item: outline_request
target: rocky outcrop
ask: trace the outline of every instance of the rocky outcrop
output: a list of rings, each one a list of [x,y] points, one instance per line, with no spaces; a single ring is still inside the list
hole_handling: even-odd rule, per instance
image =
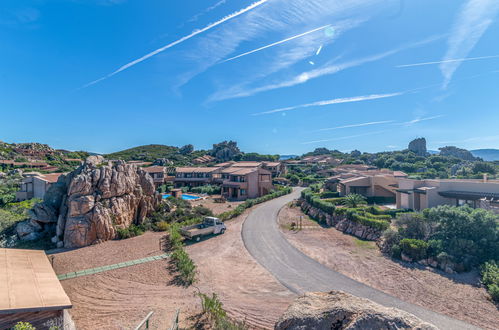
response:
[[[421,156],[426,156],[427,153],[426,140],[425,138],[418,138],[411,141],[408,146],[409,151],[411,151],[415,153],[416,155]]]
[[[473,161],[478,159],[476,158],[475,158],[471,152],[465,149],[458,148],[454,146],[447,146],[445,147],[439,148],[441,157],[442,156],[450,156],[458,158],[467,161]]]
[[[160,200],[160,195],[156,193],[152,178],[140,168],[122,161],[110,162],[105,162],[101,156],[91,156],[76,170],[64,176],[60,177],[58,182],[50,187],[46,194],[43,202],[36,205],[31,212],[31,222],[37,224],[41,227],[52,226],[53,241],[60,247],[82,247],[115,238],[118,228],[126,228],[133,224],[141,224],[144,220],[157,206]],[[18,233],[21,238],[27,236],[28,231],[25,222],[22,226],[18,226]],[[37,228],[33,228],[33,232],[37,232]]]
[[[275,326],[275,330],[308,329],[333,329],[337,330],[344,329],[352,330],[369,329],[373,330],[398,329],[409,329],[434,330],[438,328],[419,319],[413,315],[395,308],[384,307],[369,300],[351,295],[341,291],[332,291],[327,293],[321,292],[311,292],[297,298],[293,303],[281,317]]]
[[[382,231],[350,220],[344,215],[332,215],[325,212],[317,208],[312,206],[304,200],[300,200],[301,208],[304,213],[312,217],[312,218],[321,220],[329,226],[333,226],[340,231],[357,237],[365,240],[369,240],[374,241],[380,239]]]

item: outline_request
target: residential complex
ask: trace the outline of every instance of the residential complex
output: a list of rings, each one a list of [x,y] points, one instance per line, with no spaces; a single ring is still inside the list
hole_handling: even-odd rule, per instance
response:
[[[403,179],[399,180],[399,186],[396,193],[396,197],[397,207],[418,210],[433,207],[440,205],[455,205],[457,206],[467,204],[475,208],[483,208],[499,213],[499,180],[487,180],[485,176],[483,180],[449,179],[445,180],[441,179],[421,180]]]
[[[353,193],[362,195],[368,197],[378,198],[382,200],[395,202],[396,194],[396,190],[398,187],[398,180],[401,178],[406,178],[407,174],[399,171],[395,171],[375,169],[362,165],[344,165],[330,170],[334,175],[328,178],[325,184],[328,189],[339,192],[340,196],[344,196]]]
[[[242,200],[248,198],[255,198],[267,194],[273,189],[272,178],[280,175],[285,171],[285,167],[279,162],[228,162],[217,164],[212,167],[182,167],[176,168],[176,174],[174,182],[176,188],[185,186],[194,187],[210,184],[221,186],[222,195],[227,198],[237,200]]]
[[[24,175],[25,177],[21,183],[20,190],[16,192],[16,201],[22,201],[27,199],[36,198],[43,199],[46,193],[49,188],[53,183],[57,182],[62,173],[42,174],[34,172],[35,173],[25,173]]]
[[[142,169],[149,174],[152,178],[156,187],[157,187],[165,183],[165,178],[167,177],[166,172],[166,168],[163,166],[151,166],[149,167],[143,167]]]

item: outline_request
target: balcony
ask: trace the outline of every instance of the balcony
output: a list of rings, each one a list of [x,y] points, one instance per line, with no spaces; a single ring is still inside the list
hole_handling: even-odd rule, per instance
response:
[[[246,182],[237,182],[226,180],[222,182],[222,187],[232,188],[247,189],[248,189],[248,183]]]

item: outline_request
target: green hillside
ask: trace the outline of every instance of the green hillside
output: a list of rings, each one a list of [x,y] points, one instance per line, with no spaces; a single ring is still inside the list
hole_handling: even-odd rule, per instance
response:
[[[200,156],[207,154],[207,151],[202,150],[192,151],[185,147],[180,148],[172,146],[154,144],[149,145],[139,146],[113,153],[105,155],[104,156],[109,159],[121,159],[127,161],[133,160],[150,161],[152,162],[158,159],[166,158],[167,159],[174,162],[175,165],[186,165],[192,162],[192,160]]]

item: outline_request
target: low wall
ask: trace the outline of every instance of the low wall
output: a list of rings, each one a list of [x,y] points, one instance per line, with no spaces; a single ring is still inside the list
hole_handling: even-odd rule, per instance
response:
[[[328,225],[334,227],[338,230],[347,234],[349,234],[365,240],[375,241],[379,240],[382,234],[382,231],[371,227],[369,227],[347,219],[346,215],[332,215],[325,212],[317,208],[312,206],[304,200],[299,200],[300,205],[303,212],[311,217],[322,221]]]

